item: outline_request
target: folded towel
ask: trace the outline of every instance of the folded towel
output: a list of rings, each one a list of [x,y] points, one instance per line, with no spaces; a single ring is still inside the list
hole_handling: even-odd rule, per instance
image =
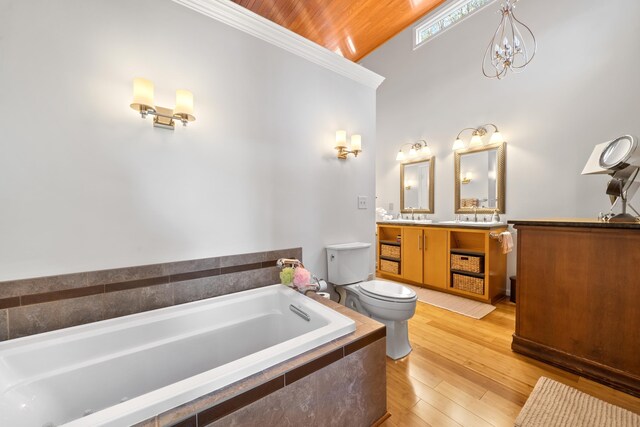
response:
[[[511,234],[509,231],[505,231],[501,233],[500,234],[500,239],[503,254],[506,254],[512,251],[513,247],[513,239]]]

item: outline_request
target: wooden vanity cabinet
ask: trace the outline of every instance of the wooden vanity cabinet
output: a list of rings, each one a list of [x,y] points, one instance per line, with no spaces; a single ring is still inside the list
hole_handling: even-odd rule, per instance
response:
[[[507,229],[506,227],[490,229],[466,228],[448,228],[440,226],[405,226],[378,224],[378,266],[377,275],[384,278],[439,290],[486,302],[494,302],[504,294],[506,282],[506,255],[501,253],[498,241],[490,237],[490,233],[497,234]],[[465,256],[480,257],[482,264],[481,272],[457,271],[451,268],[451,254]],[[462,290],[454,281],[454,275],[458,275],[457,280],[461,274],[464,279],[475,281],[478,285],[473,291]],[[399,257],[390,256],[395,245],[399,246]]]

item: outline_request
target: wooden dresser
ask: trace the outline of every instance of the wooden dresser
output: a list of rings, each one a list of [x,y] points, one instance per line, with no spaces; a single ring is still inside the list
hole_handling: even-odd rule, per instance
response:
[[[640,224],[614,224],[575,219],[508,221],[517,229],[517,289],[516,328],[511,347],[517,352],[558,366],[640,397]]]

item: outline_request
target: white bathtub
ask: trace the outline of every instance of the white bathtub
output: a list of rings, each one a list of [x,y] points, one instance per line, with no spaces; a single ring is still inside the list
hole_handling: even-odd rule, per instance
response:
[[[197,398],[355,330],[354,321],[282,285],[273,285],[266,287],[210,299],[17,339],[0,343],[0,426],[114,426],[130,425]],[[309,315],[309,322],[290,310],[291,303]]]

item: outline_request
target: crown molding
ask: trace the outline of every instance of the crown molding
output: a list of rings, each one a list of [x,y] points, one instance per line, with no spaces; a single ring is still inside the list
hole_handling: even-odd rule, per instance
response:
[[[366,86],[376,89],[384,81],[383,77],[285,28],[280,26],[229,0],[173,0],[174,2],[228,25],[288,51]]]

